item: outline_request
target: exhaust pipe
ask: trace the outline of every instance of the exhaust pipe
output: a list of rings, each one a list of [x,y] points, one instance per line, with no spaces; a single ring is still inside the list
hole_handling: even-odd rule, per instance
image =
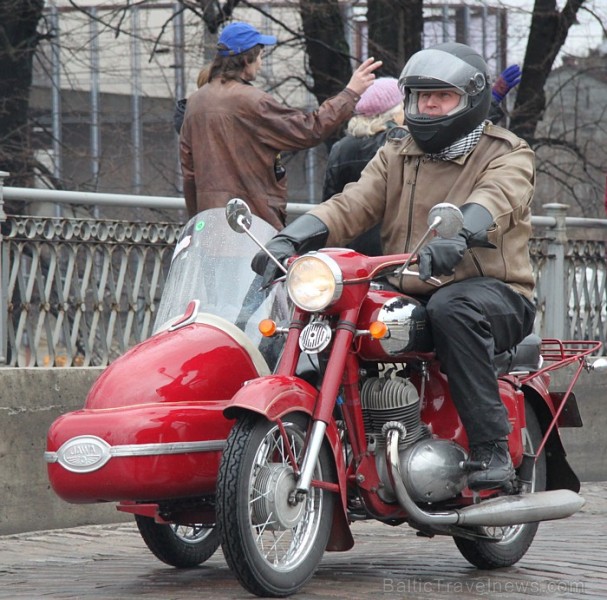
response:
[[[487,499],[478,504],[444,512],[427,512],[418,507],[408,493],[401,472],[398,448],[399,436],[405,436],[406,430],[402,423],[393,421],[384,424],[383,432],[386,436],[386,456],[389,478],[398,501],[401,506],[415,522],[425,525],[443,526],[447,525],[501,527],[516,525],[533,522],[559,519],[568,517],[581,509],[586,502],[583,498],[571,490],[555,490],[516,496],[507,496]]]

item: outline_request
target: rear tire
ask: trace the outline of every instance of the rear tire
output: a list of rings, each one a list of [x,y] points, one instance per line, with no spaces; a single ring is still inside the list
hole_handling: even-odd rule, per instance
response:
[[[488,527],[476,528],[475,531],[495,536],[499,535],[503,536],[501,541],[472,540],[460,537],[454,537],[454,541],[461,554],[473,565],[481,569],[493,569],[511,566],[520,560],[528,550],[536,534],[539,522],[506,527]],[[526,422],[526,436],[524,440],[524,452],[533,454],[540,444],[543,436],[537,417],[529,402],[525,400]],[[546,490],[546,465],[545,450],[535,464],[530,491],[535,492]]]
[[[289,502],[289,495],[296,485],[289,454],[277,425],[257,415],[243,415],[232,429],[220,464],[217,489],[217,518],[221,533],[223,553],[229,566],[240,582],[249,592],[264,597],[281,597],[296,593],[312,577],[323,555],[331,529],[334,500],[334,493],[312,486],[307,498],[294,505]],[[297,462],[301,462],[309,418],[295,413],[282,418],[291,452]],[[323,443],[312,479],[320,481],[334,481],[332,457]]]
[[[173,525],[167,525],[156,523],[152,518],[139,515],[135,515],[136,523],[142,538],[152,553],[161,561],[177,568],[190,568],[198,566],[210,558],[218,548],[220,543],[217,527],[211,528],[193,525],[189,526]]]

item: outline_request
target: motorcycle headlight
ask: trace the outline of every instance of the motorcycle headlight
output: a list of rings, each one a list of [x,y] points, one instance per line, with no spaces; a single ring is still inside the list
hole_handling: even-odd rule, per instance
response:
[[[321,311],[338,300],[342,293],[343,283],[342,273],[337,264],[332,258],[322,254],[308,254],[295,260],[289,268],[286,279],[287,290],[290,297],[295,304],[303,310],[311,312]]]

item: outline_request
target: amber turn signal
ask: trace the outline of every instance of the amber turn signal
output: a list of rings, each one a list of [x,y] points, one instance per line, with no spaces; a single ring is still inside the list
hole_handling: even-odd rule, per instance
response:
[[[369,329],[370,336],[374,339],[381,339],[385,337],[388,332],[388,326],[383,322],[379,321],[375,321],[370,324]]]
[[[277,327],[276,323],[270,319],[264,319],[259,323],[258,328],[261,334],[265,337],[269,337],[273,336],[276,331]]]

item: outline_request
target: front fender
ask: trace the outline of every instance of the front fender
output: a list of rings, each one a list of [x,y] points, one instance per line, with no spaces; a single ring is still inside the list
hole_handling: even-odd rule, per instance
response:
[[[269,420],[275,421],[287,413],[296,410],[312,416],[318,393],[316,389],[302,379],[292,376],[268,375],[251,380],[238,390],[224,410],[224,415],[228,418],[235,418],[241,409],[248,410],[261,414]]]
[[[306,381],[293,376],[270,375],[257,378],[248,382],[236,393],[223,412],[228,419],[236,418],[241,412],[251,411],[259,414],[271,421],[277,421],[289,413],[300,412],[313,416],[318,391]],[[332,418],[327,427],[325,436],[333,455],[341,500],[342,510],[334,514],[332,530],[327,550],[349,550],[354,544],[347,518],[347,493],[346,470],[339,432],[335,422]]]

